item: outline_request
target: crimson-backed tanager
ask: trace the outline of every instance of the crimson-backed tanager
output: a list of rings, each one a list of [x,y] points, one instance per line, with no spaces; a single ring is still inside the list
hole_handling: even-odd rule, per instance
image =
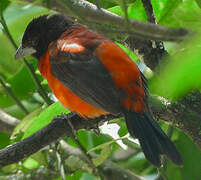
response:
[[[38,67],[43,77],[47,79],[50,88],[59,101],[67,108],[76,113],[85,119],[98,117],[102,115],[110,114],[117,115],[121,113],[124,115],[127,127],[130,135],[139,140],[143,151],[147,159],[154,165],[158,167],[161,167],[160,155],[165,155],[172,160],[175,164],[179,165],[183,164],[181,156],[174,145],[153,118],[150,111],[147,100],[148,96],[148,91],[145,77],[140,71],[137,66],[121,48],[109,39],[89,29],[85,26],[75,22],[69,18],[58,14],[52,15],[43,15],[31,21],[25,31],[22,40],[22,44],[16,52],[15,59],[20,59],[27,55],[33,55],[38,61]]]

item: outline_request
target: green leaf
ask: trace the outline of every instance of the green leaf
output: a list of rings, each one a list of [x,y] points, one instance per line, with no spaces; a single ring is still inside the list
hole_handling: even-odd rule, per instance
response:
[[[13,92],[19,99],[26,99],[31,97],[36,90],[36,87],[32,78],[29,71],[25,65],[23,65],[20,71],[13,76],[7,80],[7,83],[10,85]],[[25,83],[26,81],[26,85]]]
[[[15,162],[15,164],[8,165],[1,168],[1,171],[7,175],[8,174],[12,173],[16,173],[17,169],[18,171],[18,166]],[[1,179],[3,180],[6,178]],[[0,177],[1,177],[1,176],[0,175]]]
[[[105,0],[98,0],[99,4],[101,8],[105,8],[106,9],[112,7],[116,5],[116,0],[109,0],[111,1]],[[94,4],[95,4],[95,1],[93,0],[87,0],[90,2]]]
[[[69,111],[65,108],[58,102],[56,103],[55,103],[49,106],[48,108],[41,112],[39,116],[35,118],[27,129],[23,137],[24,138],[25,138],[29,136],[45,126],[50,123],[53,118],[57,116],[62,114],[63,113],[67,113],[71,112]]]
[[[172,162],[168,161],[166,173],[166,176],[169,178],[167,179],[175,180],[179,180],[200,179],[201,175],[201,163],[200,165],[201,159],[201,153],[200,149],[196,146],[188,136],[181,132],[180,131],[180,136],[178,140],[176,142],[177,147],[180,152],[184,162],[184,167],[179,167],[173,164]],[[174,173],[174,177],[173,175]]]
[[[113,7],[108,9],[109,11],[119,15],[122,16],[124,16],[124,14],[120,6],[115,6]]]
[[[83,174],[83,172],[79,170],[77,170],[77,171],[70,175],[66,176],[66,180],[76,180],[81,179],[81,178]],[[57,179],[52,179],[55,180],[61,180],[61,178]]]
[[[10,139],[9,135],[5,133],[1,132],[0,133],[0,143],[1,141],[0,145],[0,149],[1,149],[7,146],[8,144],[9,146]]]
[[[47,166],[47,159],[45,158],[47,158],[46,154],[40,151],[36,152],[38,153],[34,153],[33,155],[29,156],[40,164],[40,167],[42,165]]]
[[[94,135],[96,134],[90,131],[82,130],[81,129],[78,133],[78,139],[86,149],[87,150],[91,149],[92,147],[97,146],[110,140],[109,137],[102,134],[100,136]]]
[[[159,0],[161,1],[156,0],[152,0],[152,3],[155,15],[156,15],[157,22],[160,23],[163,21],[165,21],[166,18],[171,17],[174,12],[175,12],[179,5],[180,5],[184,2],[181,0]]]
[[[20,122],[15,128],[11,136],[11,138],[16,138],[14,137],[18,136],[18,134],[24,134],[29,127],[33,122],[37,116],[41,113],[42,109],[41,107],[36,110],[27,115],[27,116],[20,121]]]
[[[201,8],[201,0],[195,0],[195,1],[200,8]]]
[[[66,160],[65,158],[65,164],[71,172],[74,172],[78,170],[82,170],[86,172],[92,173],[93,170],[92,167],[91,167],[84,161],[78,157],[73,155],[69,156]]]
[[[93,151],[101,149],[101,150],[114,143],[115,141],[116,143],[116,140],[112,140],[112,141],[107,142],[99,145],[89,150],[87,153],[89,153]],[[119,139],[118,138],[118,140],[119,140]]]
[[[10,2],[11,1],[5,0],[0,0],[0,13],[3,13],[5,9],[9,6]]]
[[[24,113],[18,105],[13,102],[13,104],[7,107],[2,108],[4,111],[19,119],[21,119],[25,117],[25,114]],[[38,108],[40,105],[40,104],[33,102],[30,100],[31,101],[24,100],[22,101],[21,101],[28,111],[31,112]]]
[[[87,173],[83,173],[83,175],[81,179],[79,180],[100,180],[100,178],[99,178]],[[77,180],[77,179],[76,178],[76,180]]]
[[[143,21],[147,21],[147,18],[146,13],[144,7],[142,3],[142,1],[137,0],[136,2],[128,6],[128,16],[131,20],[132,19]]]
[[[30,74],[27,68],[23,65],[19,71],[13,76],[12,76],[5,81],[7,85],[11,88],[12,91],[18,99],[22,100],[29,99],[30,101],[30,98],[36,90],[36,87]],[[15,103],[6,92],[4,88],[0,86],[0,108],[7,108],[11,106],[15,105]],[[24,83],[25,82],[27,83]]]
[[[143,153],[141,152],[138,153],[133,155],[134,156],[128,157],[130,158],[122,163],[124,164],[122,164],[124,168],[132,170],[136,173],[141,175],[156,174],[157,170],[156,172],[156,167],[155,167],[148,162],[145,157]]]
[[[3,74],[5,78],[5,79],[9,78],[21,69],[22,65],[22,61],[14,61],[15,48],[14,50],[14,48],[5,35],[0,31],[0,55],[1,53],[0,60],[0,74]],[[17,28],[16,29],[17,31]]]
[[[137,1],[134,3],[132,3],[128,4],[128,10],[127,8],[128,18],[142,21],[146,21],[147,19],[146,15],[142,2],[138,0],[139,1]],[[125,15],[120,6],[115,6],[113,7],[108,9],[109,11],[117,14],[121,16],[124,16]]]
[[[46,9],[41,7],[31,5],[31,3],[29,6],[25,6],[21,4],[11,3],[9,7],[4,11],[4,17],[8,26],[10,32],[12,36],[16,42],[21,42],[22,35],[27,25],[33,18],[42,14],[50,12]],[[6,36],[2,33],[1,28],[0,29],[0,55],[1,53],[0,60],[0,74],[4,75],[6,79],[12,76],[21,69],[21,65],[24,62],[20,61],[14,61],[14,55],[16,50],[14,48]],[[0,0],[3,1],[7,1],[5,0]]]
[[[93,162],[96,167],[102,164],[109,156],[111,152],[111,149],[109,145],[105,146],[104,145],[104,149],[103,147],[102,150],[99,156],[95,158],[92,159]]]
[[[40,165],[37,161],[30,157],[28,158],[25,160],[24,159],[23,165],[25,168],[30,169],[35,169],[39,167]]]
[[[163,0],[157,1],[159,0],[153,0],[152,3],[154,10],[154,11],[156,15],[157,21],[159,24],[168,26],[173,27],[184,27],[192,29],[199,28],[201,25],[201,13],[200,8],[197,3],[193,0],[184,0],[186,1],[178,0]]]
[[[128,132],[127,127],[125,123],[126,122],[119,122],[118,124],[120,125],[120,129],[119,129],[118,133],[120,137],[125,136]]]
[[[122,140],[128,137],[126,136],[120,138],[110,141],[109,141],[105,143],[103,143],[89,150],[87,153],[91,152],[96,150],[103,149],[112,144],[119,140]]]
[[[131,50],[127,48],[123,45],[117,42],[115,43],[125,51],[123,52],[126,52],[133,61],[136,62],[139,60],[137,56],[132,52],[134,51],[131,51]]]
[[[200,62],[201,56],[201,32],[197,32],[196,36],[191,40],[184,42],[180,44],[176,47],[174,49],[174,55],[169,58],[169,63],[165,64],[163,68],[161,68],[161,75],[153,80],[151,84],[151,87],[154,92],[167,98],[167,97],[174,100],[184,95],[190,91],[194,89],[200,89],[201,87],[201,60]]]

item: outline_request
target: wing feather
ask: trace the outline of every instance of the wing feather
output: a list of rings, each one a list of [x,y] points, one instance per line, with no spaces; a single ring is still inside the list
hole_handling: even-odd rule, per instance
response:
[[[99,58],[93,54],[93,52],[83,48],[84,47],[74,42],[72,47],[72,39],[69,45],[67,40],[61,47],[64,47],[59,50],[60,51],[52,49],[51,48],[51,52],[57,51],[57,53],[52,56],[50,54],[51,71],[54,76],[60,81],[73,93],[86,102],[96,107],[104,110],[113,114],[117,114],[120,112],[119,97],[117,92],[112,78],[110,74],[101,62]],[[51,46],[55,48],[59,46]],[[76,52],[76,47],[78,48]]]

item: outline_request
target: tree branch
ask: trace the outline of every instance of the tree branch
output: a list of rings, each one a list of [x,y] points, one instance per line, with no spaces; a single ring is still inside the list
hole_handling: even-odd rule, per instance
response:
[[[6,113],[0,109],[0,121],[1,121],[11,126],[15,127],[20,121],[14,117]]]
[[[158,106],[152,107],[152,110],[156,118],[165,121],[173,123],[174,125],[183,131],[191,137],[195,144],[201,149],[201,118],[200,113],[201,115],[201,108],[200,110],[201,104],[201,96],[200,92],[195,90],[196,91],[191,92],[177,102],[172,104],[167,105],[163,104],[160,108]],[[157,102],[160,103],[162,102]]]
[[[72,128],[67,121],[71,121],[71,122],[75,130],[84,129],[92,129],[97,128],[97,124],[103,123],[103,122],[122,117],[121,115],[117,117],[112,115],[103,116],[95,119],[85,120],[77,115],[68,114],[70,115],[64,115],[54,118],[52,122],[48,125],[34,134],[29,137],[6,148],[0,150],[0,167],[17,162],[27,157],[36,152],[45,146],[51,143],[64,136],[72,136]],[[195,143],[201,148],[201,136],[200,132],[201,122],[201,116],[200,118],[201,110],[199,109],[201,106],[201,97],[200,93],[196,91],[196,92],[191,93],[180,101],[179,103],[167,106],[160,101],[156,102],[156,97],[154,103],[152,103],[152,110],[156,118],[159,119],[170,122],[174,122],[178,128],[184,130],[187,134],[191,136]],[[160,103],[160,106],[157,105]]]
[[[98,23],[104,25],[114,26],[119,30],[118,33],[121,31],[126,34],[126,33],[135,36],[145,39],[159,40],[164,41],[176,41],[183,40],[188,35],[190,31],[187,30],[182,28],[170,28],[153,24],[151,23],[146,23],[134,20],[129,20],[129,22],[131,27],[128,31],[126,24],[126,20],[122,17],[108,11],[102,8],[99,10],[96,5],[84,0],[56,0],[49,4],[48,3],[48,8],[58,11],[61,13],[65,14],[68,16],[72,16],[79,19],[84,23],[90,25],[88,24],[93,24]],[[29,0],[23,0],[29,2],[31,1]],[[45,6],[45,4],[41,5]]]
[[[27,157],[36,152],[45,146],[51,143],[64,136],[71,136],[73,131],[72,132],[72,127],[68,121],[70,121],[73,126],[75,130],[84,129],[90,129],[97,128],[97,124],[113,119],[118,117],[116,117],[111,115],[105,116],[99,117],[101,118],[92,119],[87,121],[77,115],[75,115],[73,113],[66,115],[62,115],[54,118],[52,122],[48,125],[27,138],[12,145],[8,146],[8,147],[1,150],[0,151],[0,167],[17,162],[21,160],[26,157]]]

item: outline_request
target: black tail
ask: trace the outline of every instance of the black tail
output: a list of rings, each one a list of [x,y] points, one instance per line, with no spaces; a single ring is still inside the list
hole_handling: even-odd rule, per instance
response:
[[[128,130],[131,135],[132,136],[138,139],[140,143],[145,156],[151,163],[157,167],[160,167],[161,165],[160,155],[165,155],[169,158],[176,164],[180,166],[184,165],[183,164],[182,158],[174,145],[169,138],[162,130],[160,127],[146,111],[144,114],[142,114],[129,111],[125,111],[125,117]]]

